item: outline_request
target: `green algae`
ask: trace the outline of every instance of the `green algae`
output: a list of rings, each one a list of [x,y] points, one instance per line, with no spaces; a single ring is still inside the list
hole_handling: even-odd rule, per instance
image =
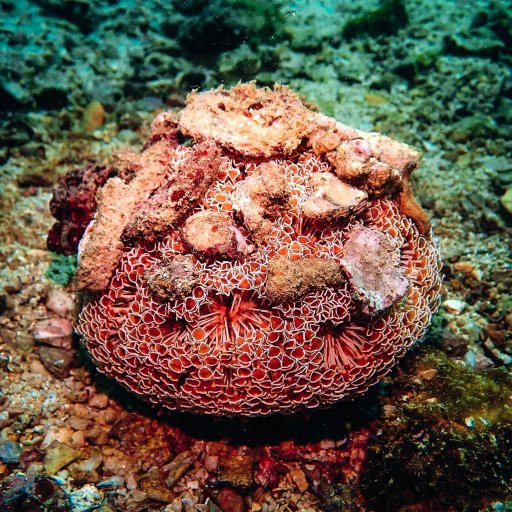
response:
[[[361,489],[368,505],[377,511],[417,510],[421,511],[444,510],[451,506],[458,506],[457,510],[480,510],[493,501],[512,498],[510,483],[512,472],[509,462],[512,456],[512,378],[503,368],[476,372],[451,360],[441,352],[427,348],[419,351],[408,360],[409,368],[401,371],[389,388],[389,395],[382,398],[384,415],[374,426],[369,441],[368,456],[361,481]]]
[[[46,278],[55,283],[64,286],[68,285],[75,274],[76,270],[76,256],[74,255],[67,256],[55,253],[52,253],[52,259],[45,274]]]

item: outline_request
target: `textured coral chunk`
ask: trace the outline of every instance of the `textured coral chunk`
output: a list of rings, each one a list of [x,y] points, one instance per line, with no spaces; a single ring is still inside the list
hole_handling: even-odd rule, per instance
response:
[[[268,236],[272,229],[271,219],[276,217],[287,205],[289,193],[287,184],[285,171],[274,163],[264,163],[244,180],[237,183],[232,196],[234,209],[242,213],[245,225],[253,234],[256,239],[263,239]]]
[[[229,91],[220,88],[206,93],[189,95],[187,106],[181,113],[179,120],[179,126],[183,133],[197,140],[211,139],[222,146],[236,151],[246,156],[269,157],[276,153],[288,154],[298,147],[308,128],[308,122],[314,114],[303,105],[298,95],[286,87],[275,85],[274,90],[257,88],[253,82],[248,84],[239,84]]]
[[[155,296],[162,300],[166,300],[186,297],[191,294],[195,285],[198,283],[198,275],[194,265],[193,257],[189,255],[178,255],[172,258],[165,258],[154,266],[147,270],[143,276],[147,283],[148,287]]]
[[[308,109],[287,88],[263,89],[241,84],[230,91],[219,90],[192,96],[177,126],[194,140],[181,145],[173,115],[160,115],[142,154],[123,152],[114,163],[118,173],[99,190],[96,216],[82,239],[77,285],[89,291],[76,325],[99,369],[152,403],[168,408],[223,415],[256,415],[318,407],[364,391],[389,371],[410,346],[422,338],[438,305],[441,285],[439,253],[429,231],[411,206],[412,192],[407,184],[417,155],[411,148],[383,137],[353,130]],[[342,174],[335,160],[340,146],[345,148],[343,167],[355,172]]]
[[[185,223],[183,230],[184,239],[193,250],[204,255],[216,257],[234,257],[239,253],[238,248],[237,229],[229,215],[221,212],[216,212],[202,211],[190,216]]]
[[[317,173],[312,176],[311,183],[313,190],[312,194],[303,205],[302,210],[303,214],[307,217],[325,220],[341,218],[362,209],[367,198],[366,192],[349,186],[338,179],[330,173]]]

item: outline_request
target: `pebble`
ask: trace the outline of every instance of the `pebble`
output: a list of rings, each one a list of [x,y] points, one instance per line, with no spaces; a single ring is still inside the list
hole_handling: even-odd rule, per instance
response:
[[[500,201],[503,207],[508,213],[512,215],[512,187],[511,187],[507,189],[505,193],[501,196]]]
[[[44,367],[53,375],[58,378],[63,379],[68,376],[74,363],[74,356],[71,351],[51,346],[41,346],[39,350],[39,357]]]
[[[64,318],[59,318],[55,317],[38,321],[35,325],[33,332],[34,337],[38,342],[61,348],[70,348],[72,344],[72,336],[73,328],[71,322]]]
[[[52,442],[56,440],[62,443],[69,443],[74,432],[72,429],[67,427],[57,428],[54,427],[47,431],[45,436],[42,442],[41,447],[43,449],[47,448]]]
[[[297,468],[298,469],[292,469],[289,473],[290,476],[297,488],[301,493],[305,492],[308,488],[308,481],[307,483],[306,477],[303,471],[302,470]]]
[[[74,300],[72,294],[56,289],[51,289],[47,295],[46,306],[49,310],[61,316],[65,316],[69,314],[73,309]]]
[[[458,315],[462,313],[466,306],[466,302],[456,299],[450,299],[443,302],[443,306],[446,311],[451,314]]]
[[[90,512],[97,509],[100,505],[104,498],[103,493],[91,484],[86,484],[81,488],[70,493],[69,497],[73,508],[73,512]]]
[[[89,399],[88,404],[91,408],[92,407],[99,409],[105,409],[108,405],[109,401],[109,397],[107,395],[103,394],[95,394]]]
[[[21,453],[21,445],[13,441],[7,440],[5,441],[0,441],[0,461],[6,464],[15,464],[19,462]]]
[[[85,473],[90,473],[99,468],[103,461],[103,458],[100,449],[96,447],[93,447],[90,454],[89,458],[76,464],[76,468],[80,471],[87,472]]]
[[[169,473],[165,481],[166,485],[170,488],[174,487],[176,484],[185,473],[190,470],[197,458],[197,454],[193,453],[190,451],[184,451],[179,454],[168,464],[163,468]]]
[[[50,475],[53,475],[59,472],[59,470],[63,468],[75,460],[82,455],[80,451],[56,440],[54,440],[47,448],[43,463],[46,473]]]
[[[223,512],[244,512],[248,509],[245,501],[243,497],[236,491],[233,488],[227,487],[220,490],[217,496],[216,500]]]
[[[34,374],[43,376],[48,377],[52,376],[51,375],[46,369],[43,365],[40,360],[32,360],[30,363],[29,368],[31,373]]]

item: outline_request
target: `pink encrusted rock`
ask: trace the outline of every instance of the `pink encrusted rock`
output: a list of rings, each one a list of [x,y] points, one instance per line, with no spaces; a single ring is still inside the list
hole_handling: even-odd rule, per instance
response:
[[[202,211],[190,216],[185,223],[183,229],[183,236],[188,245],[196,252],[208,256],[233,258],[239,253],[238,249],[236,233],[236,227],[230,216],[222,212],[216,212]]]
[[[38,342],[54,346],[54,347],[67,348],[71,347],[73,327],[70,321],[64,318],[50,318],[48,319],[40,320],[35,324],[33,332],[34,337]]]
[[[403,274],[400,264],[400,249],[396,242],[387,234],[359,225],[351,230],[345,243],[341,265],[348,278],[352,294],[360,303],[363,312],[372,316],[381,312],[405,296],[409,285],[408,280]]]
[[[266,88],[257,89],[254,82],[244,84],[239,84],[229,91],[220,88],[199,94],[192,93],[187,99],[187,106],[179,115],[179,128],[185,134],[197,140],[211,139],[221,146],[247,156],[258,157],[269,157],[277,153],[289,154],[298,147],[307,132],[314,113],[303,104],[298,95],[285,86],[276,85],[273,90]]]
[[[272,227],[272,220],[287,208],[289,191],[284,171],[276,163],[263,163],[258,170],[254,172],[243,181],[237,183],[233,195],[233,209],[241,213],[246,226],[257,240],[266,238]]]
[[[173,145],[164,139],[151,146],[141,154],[139,162],[140,169],[129,183],[125,183],[120,177],[112,177],[99,191],[97,197],[97,210],[95,218],[88,227],[80,243],[78,268],[74,283],[75,288],[79,290],[86,289],[92,291],[104,290],[107,286],[114,270],[124,249],[124,245],[121,236],[126,226],[139,206],[148,199],[152,192],[163,185],[168,168],[166,162],[170,159]]]
[[[358,211],[364,207],[368,196],[366,192],[350,186],[344,183],[332,174],[327,172],[318,172],[313,175],[310,183],[313,187],[313,191],[311,195],[305,202],[302,207],[302,212],[306,217],[320,220],[339,219],[346,217]]]
[[[159,189],[138,207],[123,232],[123,240],[129,244],[135,239],[142,238],[148,241],[154,241],[170,230],[170,228],[179,224],[197,202],[205,193],[217,177],[220,165],[220,150],[214,143],[203,141],[196,145],[189,154],[173,172],[166,185]]]
[[[411,174],[419,165],[421,154],[411,146],[375,132],[366,132],[352,128],[322,114],[317,114],[311,121],[307,137],[308,145],[318,154],[324,156],[334,166],[336,175],[341,179],[368,192],[371,199],[394,195],[402,213],[414,219],[422,234],[427,234],[431,228],[428,216],[416,199],[410,181]]]
[[[61,316],[64,316],[68,314],[72,311],[74,299],[73,295],[61,290],[53,289],[49,291],[46,302],[46,307],[51,311]]]

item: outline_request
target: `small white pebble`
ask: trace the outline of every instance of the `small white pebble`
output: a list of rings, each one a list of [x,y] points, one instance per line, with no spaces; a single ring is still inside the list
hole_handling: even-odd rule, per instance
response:
[[[466,302],[456,299],[450,299],[443,302],[443,306],[446,311],[451,314],[458,315],[462,313],[466,306]]]

